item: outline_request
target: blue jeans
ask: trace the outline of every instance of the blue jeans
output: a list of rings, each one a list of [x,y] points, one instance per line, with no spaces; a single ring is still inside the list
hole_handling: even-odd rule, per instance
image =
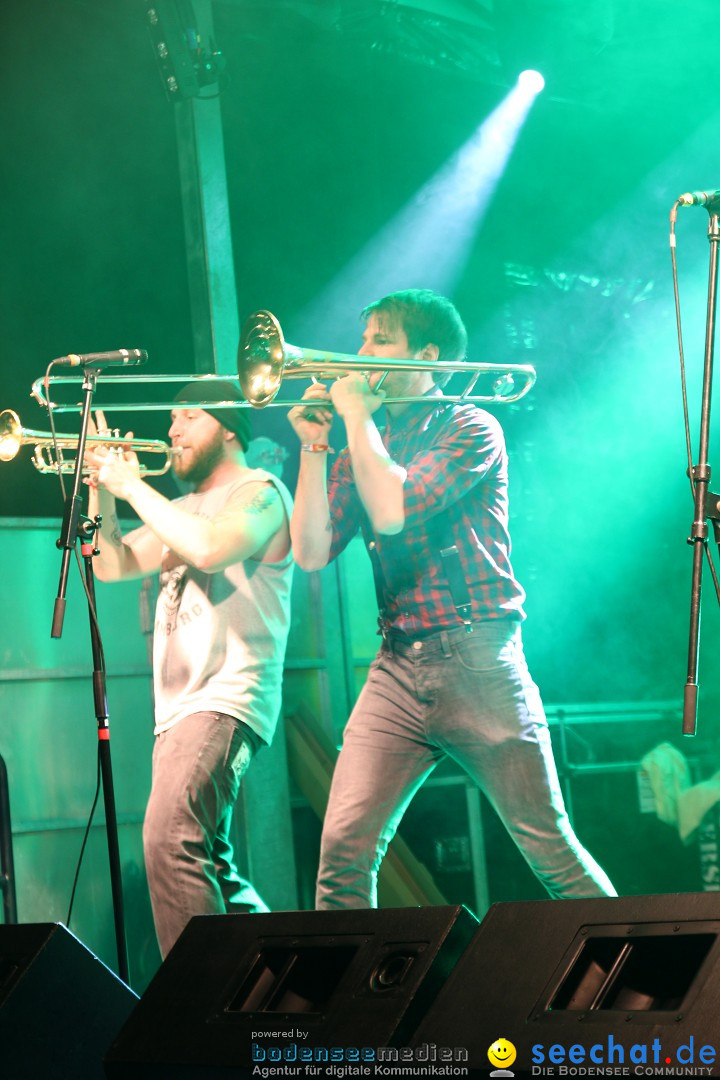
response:
[[[523,652],[520,626],[509,619],[475,623],[472,635],[463,630],[441,631],[421,640],[397,639],[384,642],[369,671],[368,678],[349,719],[333,777],[322,837],[316,900],[317,908],[377,906],[377,872],[390,842],[411,799],[443,757],[455,760],[484,792],[536,876],[553,898],[616,896],[610,880],[574,835],[563,802],[540,694],[529,673]]]
[[[239,912],[264,912],[268,909],[251,884],[240,876],[236,868],[230,837],[231,818],[242,778],[252,760],[253,744],[243,725],[235,718],[214,712],[192,714],[157,736],[153,752],[152,788],[146,810],[143,833],[146,870],[158,943],[163,959],[193,915]]]

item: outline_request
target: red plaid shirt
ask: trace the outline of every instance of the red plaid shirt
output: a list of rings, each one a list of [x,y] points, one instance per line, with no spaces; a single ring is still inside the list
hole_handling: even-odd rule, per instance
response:
[[[385,620],[391,629],[416,637],[438,629],[462,626],[446,577],[440,550],[456,544],[471,599],[473,619],[508,617],[523,619],[524,591],[515,578],[510,563],[510,540],[508,530],[507,457],[502,429],[494,417],[472,405],[445,405],[438,403],[429,408],[410,405],[399,417],[391,418],[383,432],[383,441],[392,459],[407,470],[404,492],[405,526],[395,535],[373,535],[355,485],[349,452],[345,448],[333,466],[328,486],[333,532],[330,559],[335,558],[361,528],[367,541],[374,541],[386,584]]]

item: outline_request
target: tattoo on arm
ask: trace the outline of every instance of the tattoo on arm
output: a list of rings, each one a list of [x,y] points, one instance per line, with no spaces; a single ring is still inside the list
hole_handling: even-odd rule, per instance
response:
[[[275,503],[279,497],[277,490],[274,486],[268,485],[259,492],[247,503],[243,505],[243,510],[248,513],[262,513]]]
[[[109,537],[112,543],[116,546],[121,546],[123,541],[122,531],[121,530],[116,516],[114,514],[110,520],[111,531]]]

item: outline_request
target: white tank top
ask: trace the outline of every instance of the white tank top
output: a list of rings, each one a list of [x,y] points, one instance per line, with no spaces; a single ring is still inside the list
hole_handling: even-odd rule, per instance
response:
[[[290,617],[290,594],[294,565],[291,552],[277,564],[247,559],[210,574],[187,565],[166,547],[163,552],[154,636],[155,733],[162,732],[186,716],[199,711],[219,711],[243,720],[266,744],[272,741],[280,709],[283,667]],[[266,471],[257,469],[228,484],[175,500],[185,511],[213,518],[244,485],[266,480],[278,489],[289,521],[293,499],[283,483]]]

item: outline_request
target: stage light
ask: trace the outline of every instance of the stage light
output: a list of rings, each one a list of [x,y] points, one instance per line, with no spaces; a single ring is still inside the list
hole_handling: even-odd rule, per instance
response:
[[[454,154],[352,259],[299,318],[292,331],[297,340],[309,340],[319,325],[332,332],[333,347],[340,351],[351,351],[358,330],[347,322],[347,312],[362,309],[370,297],[405,288],[422,286],[451,295],[465,268],[474,240],[510,158],[517,139],[535,100],[537,91],[518,81]]]
[[[529,93],[535,95],[541,92],[545,86],[545,79],[539,71],[532,69],[526,69],[519,74],[518,79],[518,84]]]

